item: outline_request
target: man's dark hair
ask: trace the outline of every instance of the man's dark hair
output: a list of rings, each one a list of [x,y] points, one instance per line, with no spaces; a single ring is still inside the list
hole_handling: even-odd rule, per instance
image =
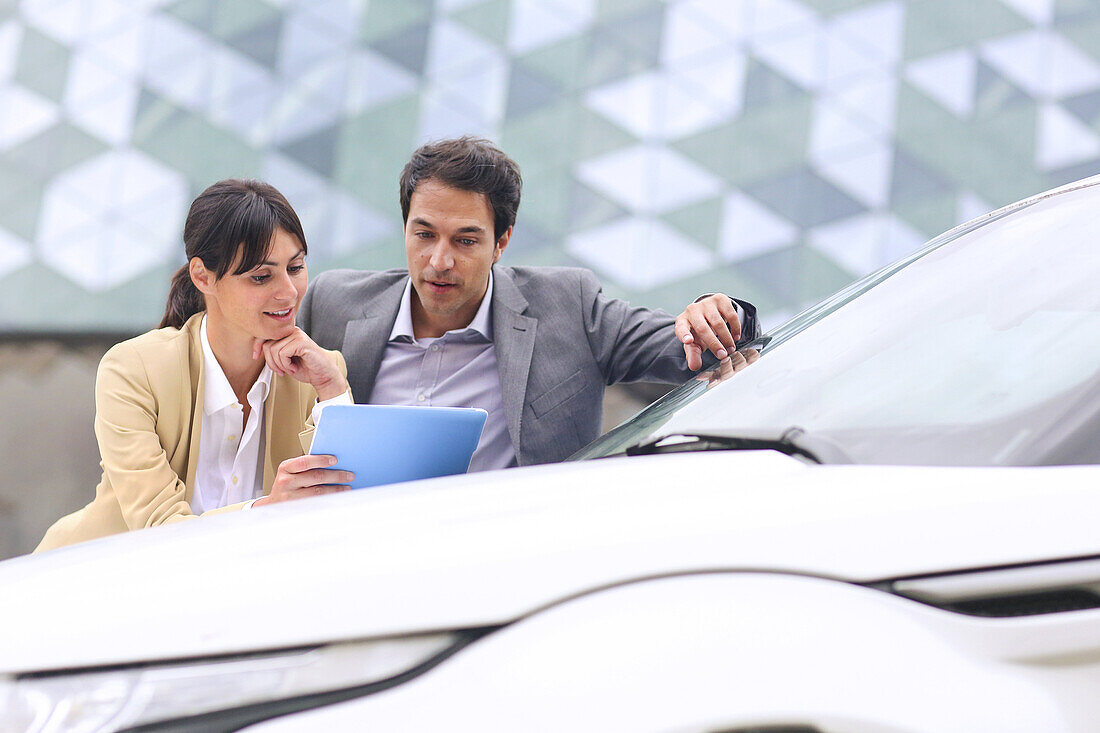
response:
[[[486,195],[494,215],[495,241],[499,239],[514,224],[521,196],[522,180],[518,165],[491,142],[482,138],[464,136],[459,138],[438,141],[426,144],[416,150],[402,172],[400,182],[400,199],[403,221],[407,223],[412,195],[418,185],[429,180],[435,180],[448,186]]]

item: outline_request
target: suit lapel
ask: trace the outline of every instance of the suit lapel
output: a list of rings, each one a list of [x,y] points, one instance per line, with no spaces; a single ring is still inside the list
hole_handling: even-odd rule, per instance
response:
[[[348,321],[341,349],[347,363],[349,384],[356,402],[364,403],[369,400],[398,310],[407,280],[405,276],[381,292],[377,297],[370,300],[369,306],[372,313],[363,318]]]
[[[502,401],[509,432],[517,457],[520,453],[521,422],[538,320],[523,314],[529,304],[513,281],[509,272],[503,268],[494,268],[494,290],[492,306],[494,347],[499,371],[502,393]]]

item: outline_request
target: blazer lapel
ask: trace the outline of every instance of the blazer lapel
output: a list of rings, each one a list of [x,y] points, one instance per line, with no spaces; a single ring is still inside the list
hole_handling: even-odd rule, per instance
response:
[[[369,400],[399,307],[407,280],[407,276],[395,282],[370,301],[369,306],[373,313],[363,318],[348,321],[341,350],[347,364],[349,384],[356,402],[365,403]]]
[[[190,436],[185,484],[185,501],[190,503],[193,497],[200,447],[202,422],[204,411],[204,360],[200,337],[200,326],[203,313],[192,316],[192,321],[187,324],[191,329],[189,344],[189,375],[193,399]]]
[[[278,467],[273,464],[271,451],[275,438],[273,431],[273,416],[277,411],[281,415],[295,414],[288,409],[280,409],[278,401],[282,395],[282,391],[278,389],[281,378],[273,374],[269,387],[270,391],[264,403],[264,440],[263,485],[262,493],[265,497],[270,494]],[[286,397],[293,397],[289,393]]]
[[[497,361],[502,391],[502,401],[509,432],[517,458],[520,454],[521,422],[538,320],[522,314],[528,306],[528,302],[516,286],[507,270],[494,267],[494,290],[492,306],[494,348]]]

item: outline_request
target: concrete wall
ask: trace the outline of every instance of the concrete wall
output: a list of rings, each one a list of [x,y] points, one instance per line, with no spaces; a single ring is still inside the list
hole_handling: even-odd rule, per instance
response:
[[[80,507],[92,499],[100,474],[98,450],[93,431],[95,373],[99,360],[111,343],[64,344],[56,341],[0,342],[0,402],[4,405],[0,428],[0,559],[32,551],[46,529],[57,518]],[[650,388],[612,388],[605,399],[605,429],[614,426],[643,406],[654,391]]]
[[[0,559],[32,550],[49,524],[65,513],[75,510],[92,498],[99,475],[99,458],[92,427],[94,411],[93,389],[96,365],[109,344],[94,344],[76,347],[48,341],[0,344],[0,400],[4,406],[0,427]]]

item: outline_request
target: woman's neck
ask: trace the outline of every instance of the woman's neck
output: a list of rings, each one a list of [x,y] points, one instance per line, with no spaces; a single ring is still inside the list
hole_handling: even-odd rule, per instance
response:
[[[208,312],[206,324],[208,341],[215,357],[221,367],[241,405],[247,405],[247,395],[265,366],[265,359],[253,359],[253,339],[249,336],[237,333],[220,322],[218,318],[211,318]]]

